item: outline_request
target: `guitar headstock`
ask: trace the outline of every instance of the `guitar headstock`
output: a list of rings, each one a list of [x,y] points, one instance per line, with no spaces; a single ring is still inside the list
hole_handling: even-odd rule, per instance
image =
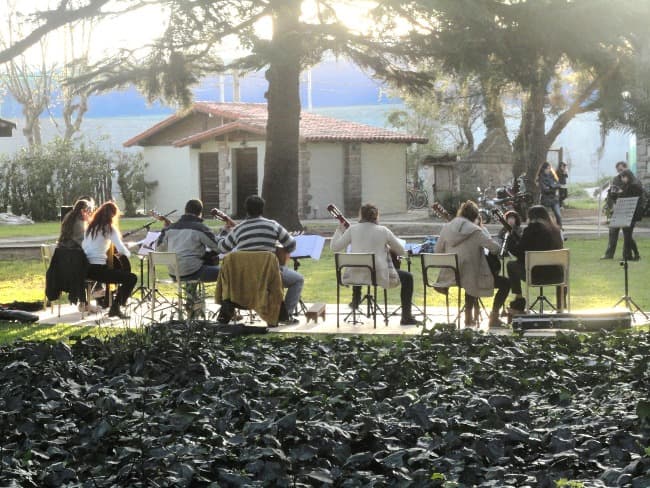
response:
[[[448,221],[452,220],[452,217],[450,213],[438,202],[434,202],[431,207],[431,208],[433,212],[437,217],[446,221]]]

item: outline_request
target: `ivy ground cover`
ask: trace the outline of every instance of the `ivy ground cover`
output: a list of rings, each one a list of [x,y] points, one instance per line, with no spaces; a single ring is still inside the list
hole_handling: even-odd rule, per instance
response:
[[[256,486],[530,486],[555,487],[558,480],[568,480],[574,486],[650,486],[650,334],[561,335],[555,338],[531,339],[441,331],[420,338],[371,340],[354,337],[318,339],[305,337],[273,338],[266,336],[233,337],[217,334],[212,324],[161,324],[140,335],[126,335],[107,339],[83,338],[70,345],[57,342],[20,342],[0,347],[0,486],[211,486],[215,487]]]

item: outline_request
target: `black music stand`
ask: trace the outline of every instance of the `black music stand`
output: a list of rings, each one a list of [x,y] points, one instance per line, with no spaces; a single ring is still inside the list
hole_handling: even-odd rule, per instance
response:
[[[639,197],[629,197],[627,198],[618,198],[615,204],[609,226],[611,228],[622,228],[631,226],[636,209]],[[624,268],[624,295],[615,303],[614,308],[623,302],[630,312],[634,322],[635,320],[635,311],[641,313],[647,321],[650,318],[629,295],[628,264],[628,254],[624,248],[623,259],[619,264]]]
[[[402,260],[405,260],[407,264],[407,270],[410,274],[411,271],[412,259],[413,254],[419,254],[419,252],[414,253],[413,250],[414,248],[419,251],[419,246],[409,246],[405,257],[402,257]],[[415,316],[417,315],[424,316],[423,312],[416,304],[412,302],[411,304],[412,310],[412,315]],[[402,307],[400,304],[389,316],[390,317],[400,315]],[[417,310],[413,313],[413,309]]]

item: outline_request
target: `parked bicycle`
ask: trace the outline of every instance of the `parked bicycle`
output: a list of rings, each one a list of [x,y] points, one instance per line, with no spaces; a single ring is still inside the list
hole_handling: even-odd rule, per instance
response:
[[[418,188],[407,188],[407,209],[419,209],[423,208],[428,207],[429,202],[427,193],[424,189]]]

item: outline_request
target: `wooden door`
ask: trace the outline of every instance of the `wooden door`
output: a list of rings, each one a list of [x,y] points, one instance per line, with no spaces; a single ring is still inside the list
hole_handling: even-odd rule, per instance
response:
[[[204,215],[209,215],[209,211],[213,208],[219,208],[219,176],[218,153],[213,152],[209,153],[199,153],[200,177],[200,197],[204,206]]]
[[[243,218],[246,214],[244,202],[248,196],[258,194],[257,150],[256,148],[244,148],[236,150],[235,154],[236,162],[236,214],[237,218]]]

